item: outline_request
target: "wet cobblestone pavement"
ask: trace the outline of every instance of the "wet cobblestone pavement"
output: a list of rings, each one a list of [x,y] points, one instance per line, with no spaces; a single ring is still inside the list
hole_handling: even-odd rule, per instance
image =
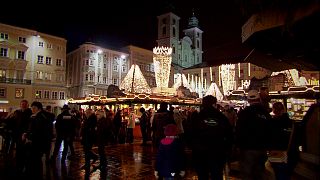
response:
[[[107,164],[107,178],[105,179],[120,180],[124,179],[151,180],[156,179],[154,175],[154,166],[156,154],[156,150],[151,144],[147,146],[141,146],[140,140],[132,144],[123,144],[106,146]],[[76,180],[84,179],[85,172],[81,168],[84,164],[84,157],[82,147],[79,142],[75,142],[75,149],[77,156],[71,160],[66,160],[65,163],[61,163],[58,157],[55,163],[44,164],[44,179],[50,179],[54,180],[58,179],[69,180],[78,179]],[[6,159],[2,156],[0,159],[0,180],[11,179],[16,179],[14,171],[14,165],[13,160]],[[191,167],[191,150],[185,150],[188,158],[186,176],[182,179],[197,179],[194,171]],[[98,168],[99,160],[92,165],[92,173],[89,179],[96,180],[100,179],[100,171]],[[92,149],[97,153],[97,147]]]

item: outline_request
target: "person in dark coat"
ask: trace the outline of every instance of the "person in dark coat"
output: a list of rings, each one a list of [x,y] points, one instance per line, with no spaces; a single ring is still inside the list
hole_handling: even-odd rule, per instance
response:
[[[162,102],[161,101],[159,110],[154,114],[152,125],[153,133],[154,144],[157,148],[160,144],[160,140],[165,137],[164,133],[164,129],[166,125],[171,124],[175,124],[175,122],[169,111],[167,110],[168,108],[168,103],[164,102]]]
[[[169,124],[165,127],[164,134],[165,134],[165,138],[161,139],[159,148],[157,153],[155,171],[155,176],[158,178],[163,179],[161,178],[168,179],[174,179],[174,177],[182,176],[182,178],[185,174],[185,162],[186,164],[185,158],[186,160],[183,143],[180,140],[177,135],[177,126],[174,124]]]
[[[11,136],[12,141],[11,142],[11,146],[8,146],[9,149],[6,150],[10,151],[15,144],[16,146],[16,166],[18,175],[21,175],[26,165],[26,149],[25,144],[22,140],[22,134],[28,131],[30,123],[30,118],[32,114],[32,112],[30,108],[27,100],[22,100],[20,103],[20,109],[15,111],[11,117],[5,121],[7,130],[11,132],[10,136]]]
[[[236,144],[240,151],[240,173],[243,179],[262,179],[266,178],[266,174],[265,163],[267,159],[267,150],[270,146],[270,141],[271,131],[270,126],[271,116],[263,101],[261,101],[259,92],[256,90],[249,90],[247,98],[250,105],[246,107],[241,111],[239,112],[238,119],[236,126]]]
[[[193,160],[195,167],[199,180],[207,180],[210,176],[212,180],[213,179],[223,180],[223,170],[225,166],[228,156],[232,149],[233,137],[232,127],[226,116],[215,107],[217,100],[214,96],[209,95],[204,97],[202,101],[202,108],[196,118],[192,120],[192,132],[193,136],[192,145],[192,150]]]
[[[94,162],[98,159],[97,153],[96,155],[92,150],[92,148],[95,142],[96,142],[97,134],[96,130],[97,126],[97,117],[94,113],[92,109],[87,109],[85,112],[84,120],[83,121],[81,133],[82,135],[82,144],[84,149],[85,157],[85,163],[84,167],[85,171],[85,179],[89,179],[90,175],[90,164],[92,158]]]
[[[53,136],[53,126],[55,119],[55,115],[56,114],[52,113],[52,108],[49,104],[48,107],[47,105],[45,111],[43,111],[48,119],[49,119],[52,127],[50,131],[51,136],[50,138],[52,142]],[[46,162],[49,162],[50,158],[51,149],[52,143],[47,144],[50,146],[47,147],[46,156]]]
[[[143,107],[139,109],[141,110],[140,111],[142,114],[140,118],[140,128],[143,140],[142,145],[147,145],[147,139],[148,141],[147,132],[148,118],[147,113]]]
[[[119,143],[119,138],[120,130],[122,123],[122,110],[119,109],[116,113],[114,117],[113,124],[114,122],[114,134],[115,142],[118,143]]]
[[[30,119],[30,125],[28,131],[26,132],[22,135],[22,139],[25,143],[30,145],[29,147],[29,151],[30,155],[27,162],[28,164],[26,169],[28,177],[32,178],[33,179],[42,179],[42,156],[46,153],[48,146],[49,143],[51,143],[51,131],[52,125],[50,120],[43,111],[43,108],[41,103],[36,101],[31,104],[32,112],[33,113]]]

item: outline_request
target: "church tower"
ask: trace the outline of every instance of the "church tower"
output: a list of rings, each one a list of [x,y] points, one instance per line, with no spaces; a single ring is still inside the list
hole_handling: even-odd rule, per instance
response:
[[[187,36],[191,39],[192,43],[192,48],[194,52],[194,59],[193,57],[194,62],[189,62],[191,63],[190,66],[191,66],[202,63],[202,53],[203,55],[202,46],[202,35],[203,31],[199,28],[199,22],[197,18],[195,16],[193,11],[192,17],[189,19],[188,24],[188,28],[183,31],[185,34],[185,36]]]
[[[179,44],[179,23],[180,17],[171,12],[165,14],[163,14],[157,17],[158,19],[158,37],[157,42],[158,46],[162,46],[171,47],[172,49],[172,63],[175,64],[179,64],[178,58]]]

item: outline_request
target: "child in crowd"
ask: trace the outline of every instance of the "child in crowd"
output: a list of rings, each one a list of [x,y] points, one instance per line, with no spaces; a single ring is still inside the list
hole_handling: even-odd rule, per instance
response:
[[[180,140],[177,135],[177,126],[173,124],[168,124],[165,128],[164,133],[166,137],[161,140],[157,155],[156,161],[155,174],[156,178],[162,179],[163,178],[166,180],[172,180],[179,175],[182,177],[185,175],[185,155],[184,148],[181,141]]]

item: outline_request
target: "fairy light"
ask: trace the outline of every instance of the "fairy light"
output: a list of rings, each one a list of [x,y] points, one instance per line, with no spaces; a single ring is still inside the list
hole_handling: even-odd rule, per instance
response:
[[[212,82],[213,81],[212,68],[211,66],[210,68],[210,82]]]
[[[123,80],[120,86],[120,89],[124,89],[126,91],[124,92],[142,93],[151,93],[151,90],[140,69],[138,65],[132,65],[128,73]],[[132,89],[133,86],[133,90]],[[133,85],[132,84],[133,82]]]
[[[235,65],[233,64],[225,64],[218,67],[221,69],[221,76],[223,91],[224,95],[228,95],[227,94],[229,90],[234,90],[235,86]]]
[[[221,76],[220,78],[221,74],[221,66],[219,66],[218,70],[219,68],[218,78],[219,86],[221,86]]]
[[[190,84],[189,84],[187,79],[185,75],[183,74],[182,73],[182,77],[181,79],[181,74],[178,74],[177,82],[174,84],[173,88],[178,89],[181,85],[185,87],[191,91],[189,92],[194,92],[194,91]],[[182,79],[182,83],[181,81]]]
[[[240,70],[240,66],[241,68],[240,63],[238,63],[238,75],[239,79],[241,77]]]
[[[248,75],[250,78],[251,74],[251,66],[249,62],[248,64]]]
[[[153,59],[155,70],[156,83],[158,88],[168,88],[169,79],[171,66],[172,58],[171,56],[172,52],[172,48],[168,47],[166,47],[160,46],[162,47],[157,47],[153,48],[153,55],[154,53]]]
[[[218,101],[222,101],[223,99],[223,95],[218,87],[216,83],[211,83],[211,84],[206,93],[205,96],[210,95],[212,95],[216,97]]]

